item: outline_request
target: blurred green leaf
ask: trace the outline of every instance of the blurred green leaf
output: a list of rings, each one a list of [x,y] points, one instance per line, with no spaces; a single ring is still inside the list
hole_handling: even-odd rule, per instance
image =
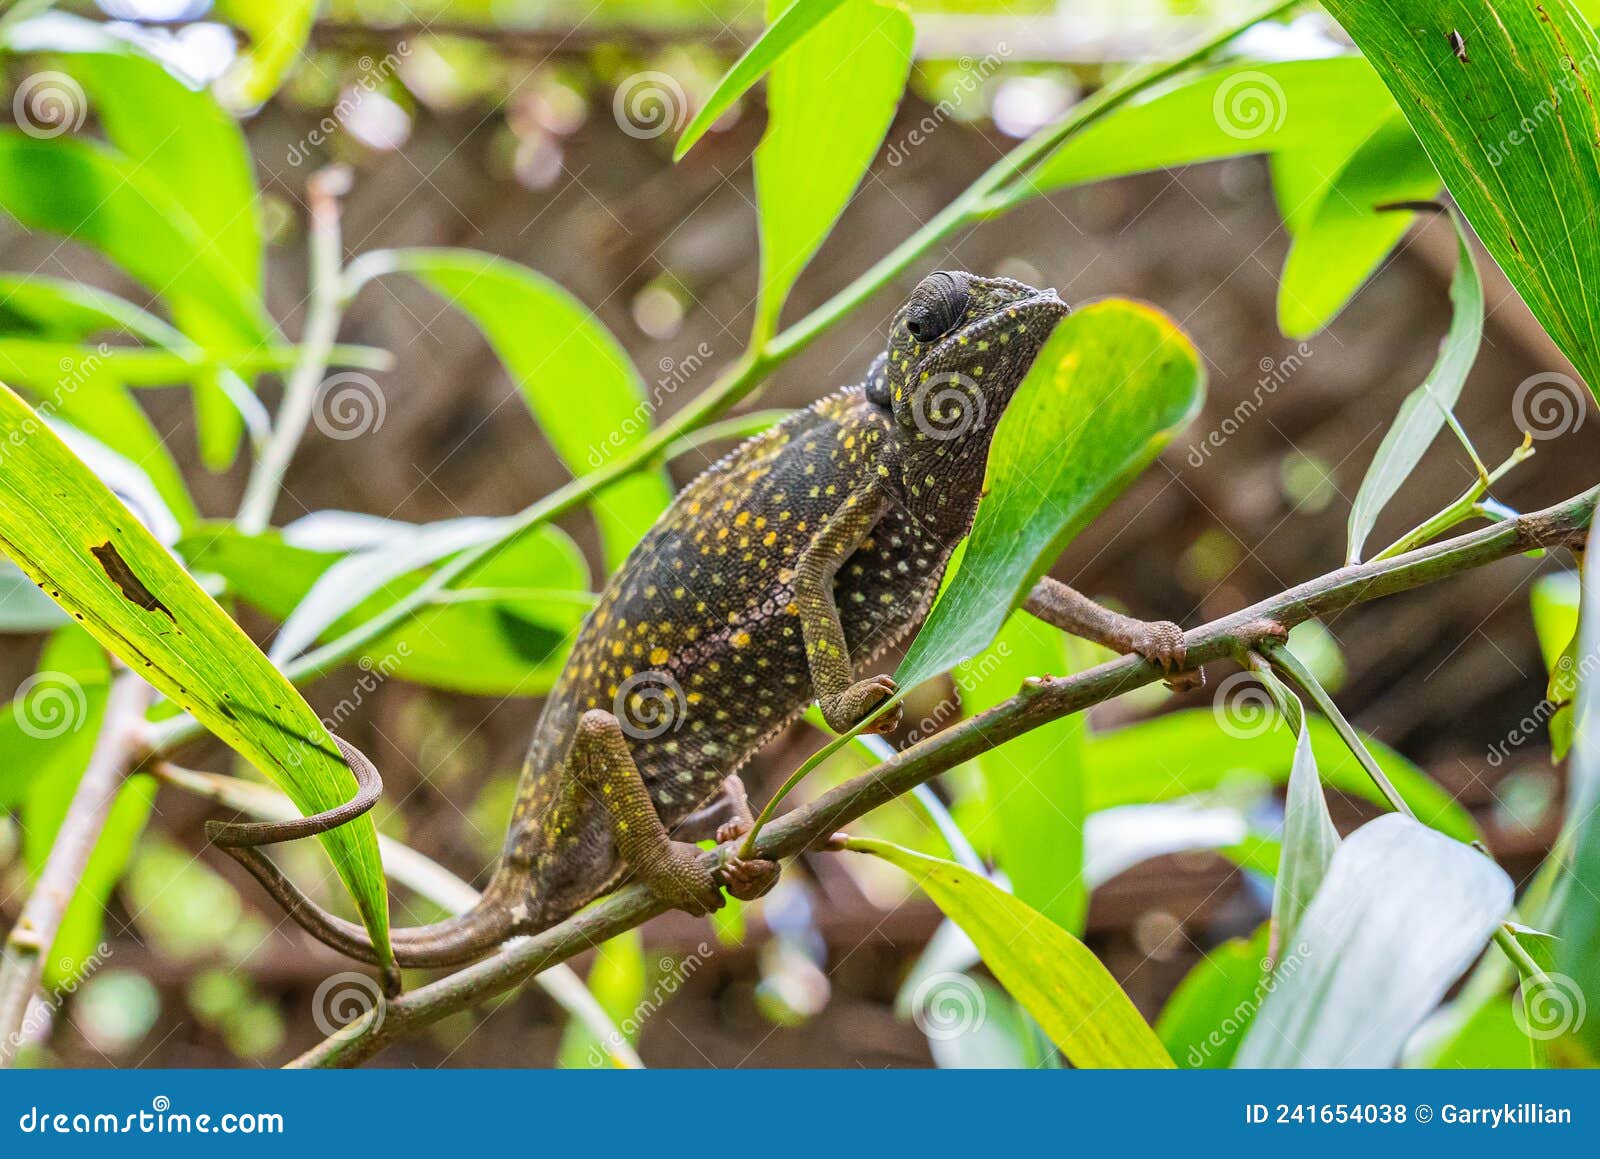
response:
[[[1396,110],[1351,152],[1328,157],[1325,149],[1314,147],[1279,153],[1273,159],[1274,184],[1293,238],[1278,289],[1278,327],[1290,338],[1306,338],[1320,331],[1338,314],[1404,235],[1415,215],[1404,211],[1376,212],[1377,205],[1431,199],[1439,194],[1440,179],[1402,116]],[[1299,189],[1309,184],[1311,189],[1294,208],[1283,204],[1285,187]],[[1289,178],[1289,170],[1298,168],[1312,173]]]
[[[914,29],[905,11],[866,0],[847,0],[773,64],[768,80],[768,127],[753,156],[762,258],[754,330],[757,344],[775,332],[782,308],[795,282],[829,234],[863,178],[895,114],[909,73]],[[787,0],[767,0],[768,19],[775,21],[787,6]]]
[[[1375,454],[1352,505],[1348,523],[1347,563],[1359,562],[1367,538],[1384,507],[1396,495],[1450,417],[1481,346],[1484,318],[1484,293],[1465,233],[1457,232],[1457,266],[1450,285],[1451,322],[1435,362],[1423,382],[1408,395]]]
[[[1541,576],[1535,583],[1530,595],[1536,634],[1548,675],[1546,699],[1554,708],[1546,723],[1550,739],[1552,760],[1559,761],[1569,753],[1573,735],[1574,702],[1577,697],[1580,665],[1579,610],[1581,579],[1577,571]]]
[[[476,251],[448,249],[405,249],[368,257],[376,270],[410,273],[469,316],[494,348],[558,456],[576,476],[595,470],[643,439],[653,423],[644,383],[621,345],[586,306],[557,283],[523,266]],[[671,501],[671,487],[663,471],[656,469],[637,472],[598,493],[591,504],[602,538],[608,568],[616,568]]]
[[[0,547],[130,668],[188,711],[280,785],[305,814],[332,808],[354,795],[355,781],[323,726],[298,693],[173,558],[13,392],[0,387],[0,432],[6,443],[4,470],[0,472]],[[372,820],[367,816],[321,837],[383,956],[387,950],[387,899]]]
[[[1331,0],[1325,5],[1380,73],[1473,230],[1551,337],[1593,387],[1600,382],[1600,322],[1588,286],[1600,264],[1600,151],[1594,128],[1592,95],[1600,85],[1600,38],[1565,0],[1533,4],[1503,0]],[[1466,61],[1457,59],[1446,34],[1453,29],[1465,35]]]
[[[844,0],[792,0],[747,49],[720,80],[712,93],[683,132],[674,149],[674,160],[681,159],[716,121],[773,66],[775,62],[837,8]]]
[[[479,695],[529,696],[547,693],[559,672],[574,632],[591,605],[588,572],[578,548],[558,529],[547,525],[518,538],[474,573],[471,589],[449,590],[400,628],[373,641],[362,653],[362,666],[417,683]],[[179,542],[178,549],[195,570],[224,576],[230,592],[279,621],[289,618],[323,577],[349,556],[342,552],[315,550],[286,542],[278,531],[249,537],[224,524],[209,524]],[[422,582],[431,567],[415,567],[368,590],[319,629],[316,638],[324,642],[367,620]]]
[[[1274,986],[1247,1032],[1234,1063],[1241,1067],[1387,1067],[1394,1063],[1410,1035],[1478,955],[1513,904],[1512,881],[1489,857],[1401,814],[1388,814],[1361,827],[1340,843],[1323,884],[1307,910],[1294,943],[1279,948]]]
[[[0,559],[0,633],[29,634],[53,629],[68,621],[66,614],[10,561]]]
[[[1074,1066],[1081,1068],[1172,1068],[1170,1056],[1114,978],[1082,942],[985,878],[956,864],[884,842],[853,838],[847,847],[881,857],[910,874],[937,905],[967,933],[1000,983],[1036,1020]]]
[[[1230,1066],[1243,1036],[1268,989],[1268,945],[1271,927],[1264,925],[1251,937],[1230,939],[1208,952],[1188,973],[1169,997],[1155,1027],[1172,1058],[1188,1069],[1220,1069]]]
[[[641,933],[636,929],[610,939],[598,947],[586,981],[587,987],[609,1020],[623,1033],[631,1029],[625,1041],[631,1044],[637,1043],[641,1014],[646,1012],[644,1004],[647,984],[646,965]],[[598,1037],[594,1029],[579,1018],[569,1018],[558,1051],[558,1065],[569,1070],[623,1065],[616,1059],[612,1045]]]
[[[1177,83],[1145,100],[1120,109],[1071,138],[1008,191],[1004,200],[1013,203],[1068,186],[1151,170],[1245,155],[1316,146],[1333,149],[1338,141],[1353,149],[1394,107],[1394,102],[1366,60],[1353,55],[1311,60],[1232,64]]]
[[[1213,790],[1235,775],[1257,775],[1285,784],[1290,770],[1291,735],[1283,724],[1268,719],[1259,727],[1241,727],[1238,722],[1225,722],[1211,709],[1190,709],[1171,713],[1094,736],[1085,753],[1087,804],[1091,812],[1119,805],[1169,800]],[[1424,822],[1461,841],[1481,840],[1481,834],[1465,809],[1415,765],[1390,748],[1366,736],[1365,744],[1384,773]],[[1307,716],[1312,751],[1325,785],[1382,806],[1384,797],[1346,747],[1331,724],[1319,717]]]
[[[254,108],[272,96],[304,51],[318,8],[318,0],[273,0],[269,4],[257,0],[217,0],[214,15],[232,24],[248,36],[250,44],[222,83],[222,88],[244,108]]]
[[[249,346],[266,343],[275,331],[254,287],[211,248],[209,237],[184,208],[180,192],[170,191],[139,162],[105,146],[71,136],[39,141],[17,130],[0,130],[0,207],[27,227],[49,231],[96,249],[169,304],[180,329],[202,345]],[[236,439],[207,434],[201,444],[215,467],[230,456]],[[221,403],[231,417],[215,420],[237,436],[237,413],[231,404]]]
[[[1303,916],[1326,875],[1339,841],[1326,801],[1302,709],[1302,724],[1295,743],[1294,755],[1286,793],[1281,852],[1272,903],[1272,948],[1277,957],[1296,944],[1296,935]]]
[[[988,647],[1012,609],[1070,540],[1145,466],[1200,406],[1205,382],[1197,351],[1171,320],[1153,308],[1124,299],[1105,299],[1070,314],[1056,326],[999,422],[989,454],[985,491],[961,568],[937,602],[895,675],[902,687],[910,688]]]
[[[1583,1009],[1600,1014],[1600,677],[1592,660],[1600,654],[1600,565],[1600,545],[1592,528],[1586,549],[1582,591],[1582,612],[1575,642],[1583,662],[1574,666],[1577,676],[1574,735],[1568,769],[1568,791],[1565,834],[1571,849],[1564,903],[1560,905],[1555,931],[1559,938],[1556,965],[1578,992],[1576,1000],[1569,995],[1568,1013],[1578,1014],[1571,1028],[1592,1054],[1600,1055],[1600,1018],[1582,1016]]]
[[[1085,812],[1082,758],[1085,723],[1080,713],[1031,730],[976,758],[984,783],[985,832],[994,834],[996,863],[1009,879],[1014,895],[1070,932],[1081,933],[1087,908],[1087,891],[1083,877]],[[1065,675],[1073,669],[1062,632],[1020,611],[1010,617],[992,645],[954,673],[965,715],[974,715],[1014,695],[1025,680],[1046,673]]]

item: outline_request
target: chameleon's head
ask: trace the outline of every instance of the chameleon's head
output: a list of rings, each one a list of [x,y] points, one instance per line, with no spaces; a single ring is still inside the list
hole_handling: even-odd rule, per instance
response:
[[[907,502],[919,514],[964,532],[980,491],[992,432],[1055,325],[1069,310],[1053,289],[1040,290],[1012,280],[941,271],[923,278],[894,320],[887,349],[868,379],[868,396],[891,409],[898,429]]]

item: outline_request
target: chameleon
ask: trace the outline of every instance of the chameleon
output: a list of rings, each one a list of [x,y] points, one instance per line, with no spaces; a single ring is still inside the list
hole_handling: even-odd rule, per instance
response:
[[[476,907],[453,920],[391,931],[397,964],[441,968],[481,957],[509,938],[547,929],[626,881],[642,881],[664,901],[698,916],[724,905],[723,892],[749,900],[772,888],[779,866],[725,849],[716,870],[703,865],[696,840],[736,841],[754,823],[739,769],[815,700],[828,726],[846,732],[897,694],[895,682],[873,665],[923,621],[952,554],[976,518],[994,428],[1067,306],[1055,292],[996,277],[941,270],[922,279],[891,323],[887,342],[860,383],[830,393],[738,446],[687,485],[613,575],[580,630],[533,733],[499,864]],[[208,830],[310,933],[356,960],[378,962],[366,931],[317,907],[254,847],[342,825],[376,801],[382,780],[359,750],[338,741],[361,789],[356,800],[331,813],[284,823],[210,823]],[[1026,596],[1024,609],[1068,631],[1144,657],[1170,674],[1184,667],[1183,633],[1175,624],[1123,617],[1047,576]],[[867,727],[888,734],[900,723],[897,705]]]

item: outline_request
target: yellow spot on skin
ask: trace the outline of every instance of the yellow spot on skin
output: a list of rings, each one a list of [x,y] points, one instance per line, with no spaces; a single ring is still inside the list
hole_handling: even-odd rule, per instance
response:
[[[661,665],[667,663],[670,657],[670,654],[667,649],[658,647],[652,650],[650,654],[650,662],[654,665]]]
[[[749,523],[751,516],[748,511],[740,511],[734,521],[735,527],[743,527]]]
[[[748,632],[741,631],[734,634],[730,641],[734,648],[744,648],[750,644],[751,638]]]
[[[773,546],[775,544],[777,537],[775,532],[768,532],[763,539],[763,545],[769,547]]]

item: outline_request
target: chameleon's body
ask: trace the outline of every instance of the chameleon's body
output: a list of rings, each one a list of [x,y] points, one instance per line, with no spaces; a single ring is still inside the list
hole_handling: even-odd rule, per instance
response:
[[[862,384],[831,394],[739,447],[687,486],[613,577],[576,641],[535,731],[499,868],[478,909],[453,922],[393,933],[400,963],[443,964],[480,954],[509,935],[545,929],[634,873],[676,905],[701,913],[722,903],[719,887],[686,841],[704,810],[728,788],[738,817],[749,818],[735,771],[815,699],[832,727],[849,728],[895,690],[887,676],[863,679],[873,660],[921,622],[955,545],[971,529],[993,429],[1065,306],[1055,295],[1005,280],[936,273],[924,281],[893,323],[889,344]],[[353,955],[371,960],[371,948],[359,928],[321,914],[262,878],[311,931]],[[731,860],[722,874],[731,891],[752,896],[771,884],[777,866]],[[1104,621],[1074,604],[1049,618],[1106,630]],[[719,840],[743,830],[738,820],[718,832]]]

